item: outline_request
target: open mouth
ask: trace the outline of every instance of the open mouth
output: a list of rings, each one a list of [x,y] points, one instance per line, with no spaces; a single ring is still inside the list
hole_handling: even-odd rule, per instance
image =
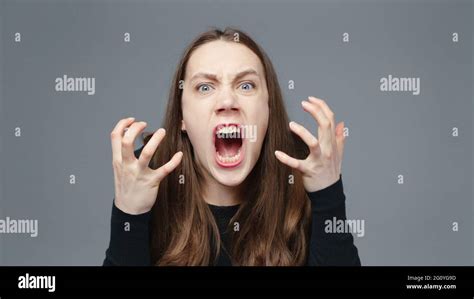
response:
[[[218,124],[214,129],[215,158],[218,165],[226,168],[238,166],[242,161],[244,156],[243,145],[243,139],[241,133],[241,129],[240,125],[236,124]]]

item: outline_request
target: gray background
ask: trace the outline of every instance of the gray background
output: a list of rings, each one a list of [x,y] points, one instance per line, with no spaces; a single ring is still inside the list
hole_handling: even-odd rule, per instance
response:
[[[365,220],[365,237],[354,237],[363,265],[473,265],[473,150],[472,1],[202,1],[1,1],[1,40],[0,163],[0,217],[39,219],[39,237],[0,234],[0,265],[101,265],[109,240],[111,207],[114,195],[110,132],[120,118],[131,116],[148,122],[150,130],[159,128],[173,72],[183,49],[196,35],[212,26],[236,26],[250,33],[266,50],[276,67],[291,118],[314,130],[317,124],[300,109],[300,101],[309,95],[325,99],[336,114],[336,121],[344,120],[350,132],[346,145],[342,171],[348,218]],[[379,79],[390,74],[400,77],[421,77],[421,95],[415,96],[408,92],[384,93],[379,90]],[[96,95],[90,96],[83,92],[54,92],[55,78],[63,75],[96,78]],[[131,32],[131,43],[123,43],[123,32]],[[459,127],[460,137],[451,137],[451,127]],[[14,32],[22,33],[22,43],[14,43]],[[350,33],[350,43],[342,43],[342,32]],[[459,43],[451,42],[451,32],[459,32]],[[22,137],[14,137],[14,127],[21,127]],[[288,90],[288,80],[295,80],[295,90]],[[452,232],[453,221],[459,222],[459,232]],[[76,185],[68,184],[71,173],[76,176]],[[397,184],[398,174],[404,175],[405,184]]]

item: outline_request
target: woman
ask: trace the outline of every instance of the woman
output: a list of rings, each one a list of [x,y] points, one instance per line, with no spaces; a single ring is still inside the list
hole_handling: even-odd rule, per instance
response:
[[[144,145],[134,153],[134,140],[146,127],[146,122],[137,122],[132,118],[120,120],[111,134],[115,188],[115,198],[112,212],[110,244],[103,265],[361,265],[351,233],[328,234],[324,230],[324,221],[328,219],[345,219],[345,209],[341,170],[344,142],[343,123],[335,124],[333,113],[323,100],[311,97],[302,102],[302,108],[318,122],[318,139],[302,126],[294,122],[289,123],[277,77],[271,62],[263,50],[244,32],[229,27],[222,31],[214,29],[199,35],[184,52],[173,79],[163,127],[144,139]]]

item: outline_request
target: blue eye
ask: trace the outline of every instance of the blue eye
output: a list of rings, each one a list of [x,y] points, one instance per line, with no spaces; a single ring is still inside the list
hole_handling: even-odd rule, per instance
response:
[[[255,87],[253,83],[247,82],[245,83],[244,83],[240,86],[242,87],[246,86],[248,87],[243,89],[245,90],[249,90]]]
[[[205,84],[201,84],[197,86],[197,90],[200,92],[205,92],[203,93],[209,92],[211,87],[209,86],[211,85]],[[203,91],[202,87],[206,87],[205,88]]]

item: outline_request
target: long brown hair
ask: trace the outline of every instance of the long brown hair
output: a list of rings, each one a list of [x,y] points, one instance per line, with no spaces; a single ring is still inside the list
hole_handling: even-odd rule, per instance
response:
[[[308,153],[308,149],[288,128],[288,119],[276,73],[270,60],[264,51],[243,31],[228,27],[223,31],[214,28],[199,35],[185,50],[175,72],[170,90],[168,103],[163,125],[167,133],[151,160],[150,167],[155,169],[167,162],[178,150],[184,153],[181,164],[161,182],[155,204],[152,210],[152,219],[150,235],[151,260],[154,265],[213,265],[222,247],[229,252],[233,265],[301,265],[306,262],[309,236],[308,231],[311,220],[309,200],[303,187],[301,174],[282,164],[274,156],[274,150],[281,150],[293,156],[300,158]],[[202,197],[203,185],[203,172],[196,163],[191,142],[186,133],[181,131],[182,109],[182,81],[185,77],[186,65],[193,51],[201,45],[216,40],[238,42],[246,46],[258,56],[263,65],[269,98],[269,123],[258,161],[245,181],[245,199],[230,222],[227,230],[231,236],[227,249],[222,243],[217,225],[209,207]],[[239,225],[238,232],[233,229],[236,221]],[[150,135],[144,138],[144,145],[149,141]]]

